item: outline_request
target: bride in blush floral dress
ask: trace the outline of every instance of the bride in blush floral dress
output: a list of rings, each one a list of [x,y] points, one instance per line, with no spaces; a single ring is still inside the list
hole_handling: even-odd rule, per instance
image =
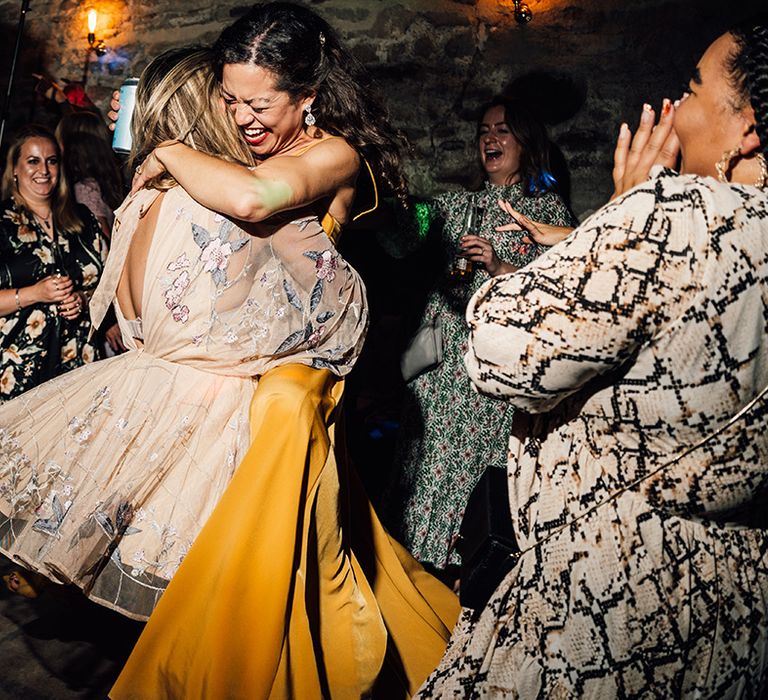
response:
[[[112,249],[100,284],[91,302],[92,321],[97,326],[115,297],[118,320],[128,353],[81,368],[34,389],[0,407],[0,550],[20,564],[55,581],[77,584],[91,599],[135,619],[146,619],[219,499],[250,444],[249,409],[257,381],[267,370],[289,363],[324,369],[342,377],[357,358],[368,322],[364,288],[356,272],[341,259],[315,216],[271,224],[249,224],[249,233],[229,219],[198,204],[166,174],[127,200],[117,213]],[[149,127],[149,150],[172,134],[203,152],[227,154],[232,161],[252,162],[224,112],[199,103],[201,95],[208,95],[212,103],[218,93],[207,49],[185,49],[160,56],[145,72],[139,90],[136,120]]]

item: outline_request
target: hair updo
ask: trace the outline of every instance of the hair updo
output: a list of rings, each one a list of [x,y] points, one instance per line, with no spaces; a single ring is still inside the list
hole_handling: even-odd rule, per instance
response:
[[[731,82],[744,103],[750,103],[755,113],[756,132],[760,140],[760,151],[768,151],[768,14],[762,14],[740,24],[730,31],[736,43],[736,50],[730,57],[727,67],[731,77]]]

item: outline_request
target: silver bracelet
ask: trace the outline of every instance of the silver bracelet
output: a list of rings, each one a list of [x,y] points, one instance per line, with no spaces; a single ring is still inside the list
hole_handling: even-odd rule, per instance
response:
[[[22,306],[20,300],[20,288],[16,288],[15,293],[15,299],[17,310],[20,311],[22,310]]]

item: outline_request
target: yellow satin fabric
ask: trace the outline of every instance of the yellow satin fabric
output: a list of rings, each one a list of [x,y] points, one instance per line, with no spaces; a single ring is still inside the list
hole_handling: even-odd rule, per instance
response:
[[[410,696],[439,661],[459,611],[456,596],[426,572],[384,531],[354,474],[347,471],[343,454],[337,461],[335,435],[343,382],[329,372],[300,365],[287,365],[271,370],[259,380],[251,410],[252,444],[228,488],[161,599],[110,695],[113,700],[211,699],[295,699],[382,697],[388,700]]]

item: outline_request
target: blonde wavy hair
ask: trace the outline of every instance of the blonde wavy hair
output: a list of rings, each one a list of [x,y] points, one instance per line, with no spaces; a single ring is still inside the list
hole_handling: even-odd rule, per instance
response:
[[[132,148],[128,164],[133,169],[147,158],[153,149],[165,141],[176,140],[204,153],[249,166],[254,164],[252,154],[240,136],[231,114],[223,106],[219,84],[214,73],[212,51],[201,47],[187,47],[166,51],[151,62],[143,72],[137,87],[136,100],[132,121]],[[148,187],[167,191],[179,183],[167,172],[147,182]]]

